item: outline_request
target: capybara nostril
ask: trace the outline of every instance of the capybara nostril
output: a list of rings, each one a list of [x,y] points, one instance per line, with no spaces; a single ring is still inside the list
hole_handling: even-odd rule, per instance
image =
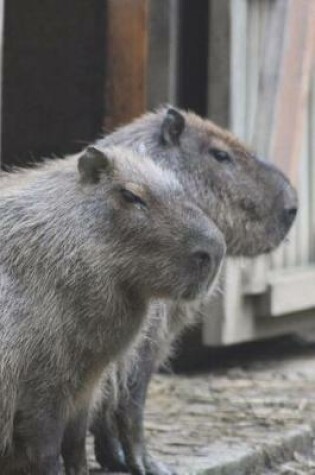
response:
[[[286,225],[289,227],[291,226],[295,219],[298,211],[297,207],[291,207],[283,210],[283,219]]]
[[[294,220],[297,214],[297,207],[293,207],[286,210],[286,211],[288,215],[289,217],[290,215],[290,219]]]
[[[298,210],[298,199],[296,191],[291,187],[287,185],[284,190],[283,195],[283,209],[281,215],[282,223],[284,224],[288,231],[292,225],[296,217]]]
[[[211,260],[210,256],[208,252],[203,250],[197,250],[199,251],[195,251],[192,255],[192,258],[194,262],[198,267],[203,269],[207,267],[208,268],[210,268],[211,264]]]

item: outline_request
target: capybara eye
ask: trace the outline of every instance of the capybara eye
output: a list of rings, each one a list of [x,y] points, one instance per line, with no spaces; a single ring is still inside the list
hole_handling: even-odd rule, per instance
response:
[[[228,152],[221,150],[213,148],[212,147],[209,151],[215,159],[219,162],[230,162],[231,160],[231,158]]]
[[[120,191],[123,197],[126,202],[131,204],[140,205],[144,207],[146,207],[146,203],[143,200],[143,199],[129,190],[124,188],[123,187]]]

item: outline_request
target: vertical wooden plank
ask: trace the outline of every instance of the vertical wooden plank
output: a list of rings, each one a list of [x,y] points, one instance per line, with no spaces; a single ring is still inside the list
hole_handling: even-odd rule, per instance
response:
[[[299,203],[299,211],[297,219],[297,229],[298,233],[297,240],[297,265],[307,265],[309,260],[309,200],[309,153],[308,144],[309,134],[308,111],[308,106],[306,112],[306,117],[303,119],[304,127],[302,139],[302,144],[299,163],[298,179]]]
[[[149,25],[149,41],[148,46],[149,50],[148,61],[148,85],[147,89],[148,101],[148,107],[151,109],[155,107],[160,103],[164,102],[168,102],[169,96],[170,57],[170,39],[171,35],[170,18],[170,2],[167,0],[161,3],[159,0],[149,0],[149,13],[148,17]]]
[[[255,127],[256,117],[259,112],[257,109],[259,96],[258,86],[261,57],[261,25],[265,19],[267,2],[261,4],[260,0],[252,0],[248,2],[247,21],[247,29],[246,46],[247,50],[246,59],[246,96],[245,137],[248,142],[252,144],[255,150],[260,154],[260,150],[258,149],[254,139],[255,137]],[[242,269],[242,288],[244,293],[256,294],[266,291],[266,279],[267,261],[265,257],[257,257],[259,258],[246,260]]]
[[[260,157],[265,160],[270,160],[272,157],[267,156],[270,142],[270,133],[272,126],[272,113],[276,90],[277,67],[281,53],[283,42],[283,35],[281,26],[285,20],[285,11],[286,5],[283,0],[276,1],[268,0],[263,2],[259,1],[258,5],[260,13],[259,24],[259,50],[258,57],[260,58],[257,68],[257,82],[256,84],[257,96],[256,108],[252,133],[252,139],[255,149]],[[283,246],[281,246],[268,257],[257,258],[261,265],[258,266],[261,284],[262,289],[264,280],[266,289],[267,269],[283,268],[284,254]],[[265,87],[261,87],[262,77],[264,82]],[[257,271],[253,274],[256,275]]]
[[[169,65],[170,69],[169,78],[169,102],[176,105],[178,102],[178,98],[179,94],[178,87],[179,80],[178,76],[179,62],[179,44],[180,40],[179,35],[180,30],[179,26],[180,10],[180,0],[170,0],[170,61]]]
[[[309,194],[307,180],[309,171],[308,152],[307,148],[308,138],[307,115],[312,63],[315,44],[314,28],[315,16],[314,2],[309,2],[305,0],[290,0],[287,4],[287,16],[284,28],[284,38],[283,49],[278,68],[278,78],[276,84],[276,95],[273,108],[273,124],[269,150],[274,162],[285,172],[298,187],[300,191],[300,209],[297,221],[289,237],[290,242],[285,248],[285,265],[290,266],[307,264],[309,256],[309,205],[308,200]]]
[[[314,179],[315,175],[315,62],[314,60],[312,75],[310,93],[309,121],[309,154],[310,158],[309,181],[309,187],[310,223],[310,227],[309,231],[310,237],[310,259],[312,263],[315,263],[315,183]]]
[[[208,22],[209,26],[208,47],[208,95],[207,106],[208,116],[215,122],[224,127],[229,127],[230,121],[230,98],[231,94],[230,85],[231,63],[231,45],[230,0],[209,0]],[[240,277],[239,267],[235,264],[236,274],[234,283],[237,288],[226,288],[226,283],[231,271],[229,262],[224,268],[222,279],[222,287],[224,287],[224,292],[218,297],[213,305],[209,305],[205,310],[204,314],[202,335],[204,344],[209,346],[223,344],[225,329],[223,328],[225,320],[229,318],[230,310],[226,308],[226,300],[232,295],[236,295]]]
[[[0,167],[1,167],[2,145],[2,83],[3,67],[2,69],[3,63],[2,65],[3,57],[3,53],[4,31],[4,0],[0,0]]]
[[[270,152],[274,161],[295,183],[298,179],[298,162],[302,143],[304,122],[306,115],[306,105],[310,83],[311,67],[313,59],[315,43],[315,2],[307,0],[287,0],[288,9],[287,20],[285,26],[285,44],[279,67],[278,84],[274,118],[271,139]]]
[[[258,90],[258,84],[260,65],[260,48],[261,44],[260,31],[260,25],[262,21],[262,17],[260,9],[261,2],[258,0],[251,0],[248,5],[248,22],[247,45],[247,82],[248,86],[247,97],[246,126],[246,140],[250,143],[255,146],[253,142],[255,121],[255,117],[257,108]]]
[[[255,321],[253,317],[253,313],[248,300],[243,297],[242,281],[240,278],[240,270],[239,266],[236,266],[233,260],[229,260],[226,265],[225,297],[224,301],[225,311],[225,317],[223,323],[222,335],[224,344],[230,344],[248,340],[253,338],[255,334]]]
[[[307,97],[308,93],[311,64],[311,59],[314,49],[314,33],[311,26],[314,22],[314,3],[303,0],[278,0],[271,5],[270,20],[266,25],[265,38],[264,58],[261,67],[259,103],[257,121],[255,128],[255,141],[258,145],[258,149],[265,152],[275,164],[281,168],[294,180],[298,183],[298,167],[305,124]],[[307,219],[305,214],[299,217],[294,230],[290,233],[290,245],[283,245],[271,256],[271,264],[273,269],[278,269],[286,265],[295,265],[298,253],[303,261],[308,251],[305,227]],[[304,163],[302,167],[305,178],[306,171],[306,156],[304,152]],[[308,206],[303,193],[304,202],[302,205],[303,209]]]
[[[286,250],[286,246],[284,245],[288,243],[288,241],[287,240],[285,244],[282,243],[275,251],[274,250],[270,256],[270,267],[272,270],[279,269],[283,268],[284,264]]]
[[[106,61],[105,100],[105,112],[104,125],[106,131],[111,130],[115,127],[129,121],[144,112],[146,108],[146,82],[148,35],[148,0],[107,0],[105,53]]]
[[[247,98],[247,79],[246,75],[247,67],[247,19],[247,0],[232,0],[230,4],[231,12],[231,74],[230,78],[231,96],[231,111],[230,124],[232,131],[242,139],[246,139],[246,120]]]
[[[149,0],[149,10],[148,15],[149,29],[148,34],[149,38],[148,43],[148,65],[147,104],[148,108],[152,109],[164,103],[168,103],[177,104],[178,58],[179,14],[179,0],[166,0],[162,2],[159,0]]]
[[[230,0],[210,0],[209,7],[209,31],[208,62],[208,114],[210,118],[222,126],[228,127],[230,123],[230,84],[231,64],[230,37],[231,33],[230,20]]]
[[[267,158],[270,146],[270,137],[273,126],[273,111],[277,93],[278,83],[278,71],[280,60],[284,45],[284,26],[286,19],[288,4],[287,0],[278,0],[270,6],[270,10],[266,12],[269,20],[265,25],[262,50],[263,50],[263,55],[260,66],[259,91],[259,95],[257,109],[258,113],[256,114],[254,132],[254,142],[261,156]]]

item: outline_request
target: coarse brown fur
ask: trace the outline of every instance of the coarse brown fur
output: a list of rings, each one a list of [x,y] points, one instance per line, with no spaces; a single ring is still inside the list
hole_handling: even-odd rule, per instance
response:
[[[202,292],[207,293],[215,281],[225,250],[225,243],[221,232],[184,192],[172,173],[165,172],[147,158],[143,160],[130,151],[115,147],[106,148],[101,152],[91,146],[80,156],[51,162],[32,170],[1,176],[0,209],[0,422],[0,474],[61,475],[59,455],[63,454],[67,475],[88,474],[84,448],[88,410],[92,398],[105,370],[135,343],[144,330],[147,305],[151,298],[193,299]],[[72,446],[72,433],[76,435],[76,446]]]

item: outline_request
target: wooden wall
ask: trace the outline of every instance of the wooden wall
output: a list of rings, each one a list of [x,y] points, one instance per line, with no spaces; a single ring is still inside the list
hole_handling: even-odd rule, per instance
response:
[[[294,332],[315,335],[315,320],[314,316],[315,300],[315,245],[314,192],[315,151],[314,147],[315,45],[315,3],[305,0],[210,0],[209,71],[209,112],[214,111],[216,118],[225,120],[233,131],[251,145],[261,158],[277,165],[288,175],[298,188],[299,196],[299,214],[287,240],[273,254],[254,259],[231,260],[227,262],[224,284],[224,295],[216,309],[209,309],[210,318],[205,314],[204,341],[207,345],[228,344]],[[220,65],[218,77],[210,75],[216,64]]]

